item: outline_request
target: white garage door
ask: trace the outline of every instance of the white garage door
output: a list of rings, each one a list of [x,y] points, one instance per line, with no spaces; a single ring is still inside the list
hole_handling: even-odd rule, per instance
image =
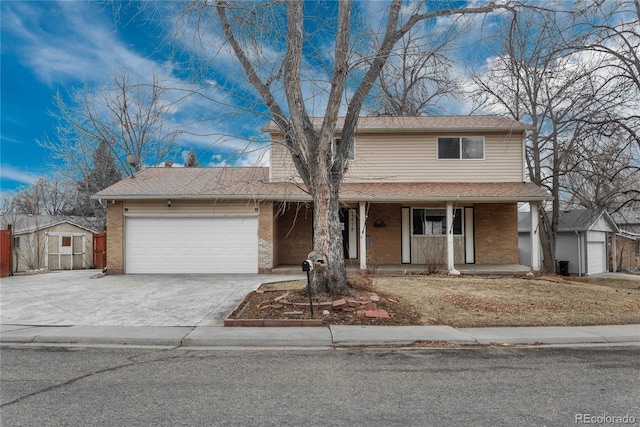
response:
[[[128,217],[126,221],[126,262],[125,269],[126,273],[166,274],[171,273],[258,273],[258,217],[246,217],[170,218]]]
[[[587,272],[589,275],[594,274],[605,272],[605,244],[601,242],[588,242],[587,248],[588,254],[588,268]]]

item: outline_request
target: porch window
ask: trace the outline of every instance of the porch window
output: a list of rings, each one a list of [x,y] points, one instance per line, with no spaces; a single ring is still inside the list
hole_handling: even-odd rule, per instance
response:
[[[484,137],[480,136],[475,136],[471,137],[438,137],[438,159],[480,159],[478,160],[484,159]]]
[[[412,211],[412,225],[413,235],[432,235],[436,236],[441,235],[446,235],[446,209],[414,208]],[[462,209],[453,209],[453,235],[462,235]]]

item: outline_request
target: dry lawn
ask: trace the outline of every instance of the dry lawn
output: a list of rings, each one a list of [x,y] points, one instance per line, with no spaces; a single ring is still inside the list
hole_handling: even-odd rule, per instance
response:
[[[394,294],[420,314],[421,324],[446,325],[457,327],[538,326],[564,326],[622,324],[640,324],[640,281],[602,279],[574,281],[566,281],[555,276],[532,279],[510,277],[432,276],[405,276],[401,277],[377,277],[373,279],[375,289]]]

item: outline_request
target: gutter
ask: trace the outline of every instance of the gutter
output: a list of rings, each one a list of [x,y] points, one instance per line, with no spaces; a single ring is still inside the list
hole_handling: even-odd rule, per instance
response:
[[[263,195],[240,195],[236,194],[228,195],[223,194],[211,195],[177,195],[165,194],[163,195],[127,195],[107,196],[103,195],[90,197],[93,199],[109,201],[144,200],[163,200],[167,199],[176,200],[209,200],[213,199],[224,200],[249,200],[272,201],[312,201],[312,197],[308,195],[277,194]],[[444,201],[461,202],[519,202],[542,201],[548,200],[548,196],[530,197],[521,197],[511,196],[507,197],[493,196],[402,196],[379,197],[368,196],[363,194],[362,196],[352,196],[338,197],[341,202],[359,202],[363,201],[374,202],[440,202]]]

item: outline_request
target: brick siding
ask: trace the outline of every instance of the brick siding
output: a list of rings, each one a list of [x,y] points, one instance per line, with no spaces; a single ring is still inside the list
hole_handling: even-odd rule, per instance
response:
[[[276,243],[275,257],[276,263],[281,265],[294,264],[298,264],[302,262],[312,250],[312,217],[313,213],[312,209],[304,205],[289,204],[283,213],[278,205],[274,206],[275,217],[274,221],[276,225],[275,229]]]
[[[123,201],[117,201],[112,204],[109,200],[107,203],[107,274],[124,274],[124,224]]]
[[[376,264],[401,264],[402,260],[401,253],[401,205],[397,204],[371,204],[369,207],[366,224],[366,233],[369,238],[369,246],[367,249],[367,265],[372,266]],[[385,225],[381,226],[374,226],[375,221],[380,221]]]
[[[519,260],[518,251],[517,212],[517,204],[479,204],[475,205],[475,238],[476,264],[518,264]]]
[[[258,269],[259,273],[270,273],[274,265],[274,212],[273,203],[269,202],[265,202],[260,205],[258,221]]]

